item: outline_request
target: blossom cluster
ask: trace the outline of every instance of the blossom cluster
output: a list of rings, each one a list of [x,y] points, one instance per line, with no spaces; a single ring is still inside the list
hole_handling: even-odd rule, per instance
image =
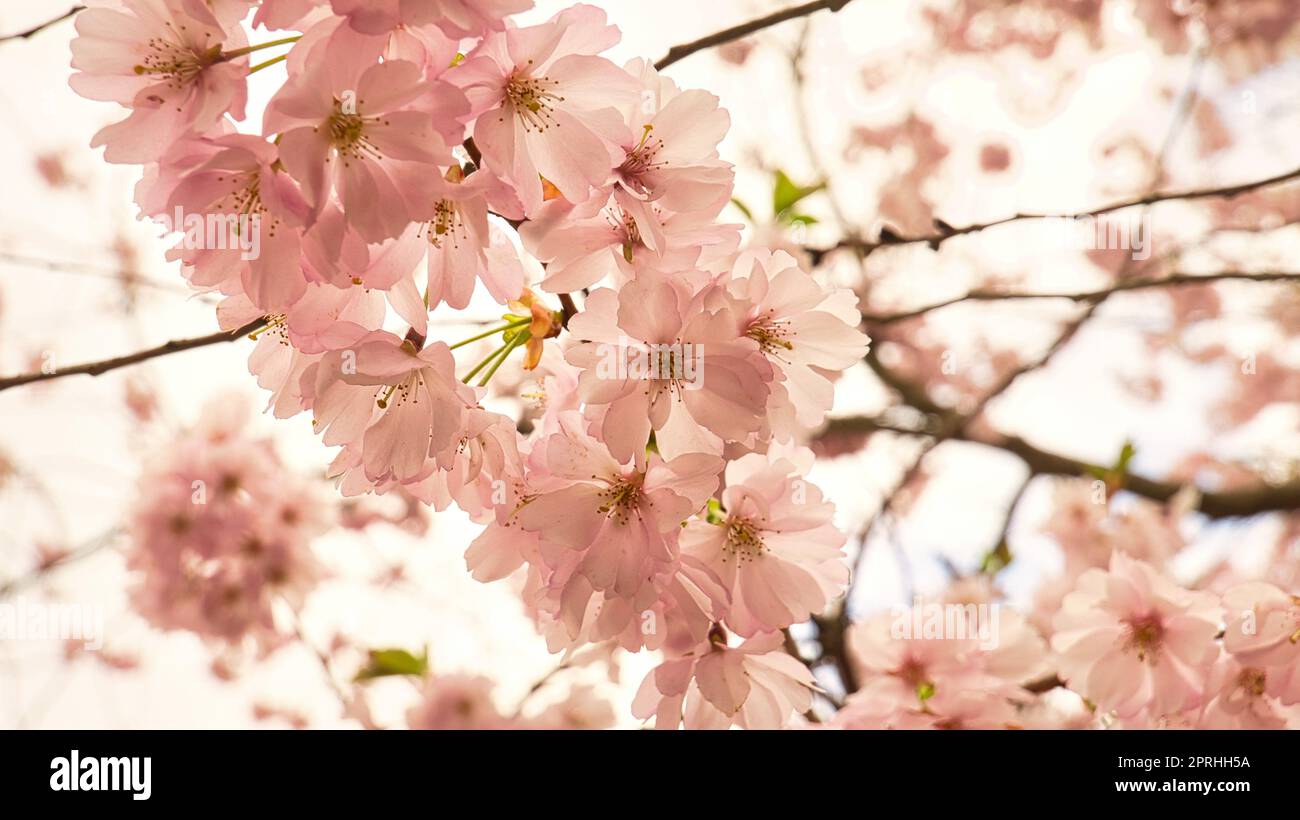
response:
[[[454,504],[486,527],[466,552],[469,569],[483,582],[523,573],[525,602],[553,652],[598,642],[665,652],[665,661],[645,680],[634,710],[660,725],[779,727],[809,708],[815,683],[807,668],[784,650],[782,630],[823,610],[849,580],[833,507],[806,478],[812,455],[798,443],[831,409],[834,377],[867,352],[852,292],[828,290],[786,252],[742,247],[739,227],[717,221],[732,192],[734,170],[718,153],[730,119],[711,93],[680,88],[643,59],[617,64],[602,56],[620,37],[600,9],[578,4],[537,25],[519,25],[509,16],[531,8],[530,0],[93,0],[77,18],[72,85],[83,96],[118,103],[130,113],[95,136],[108,161],[144,167],[135,197],[142,214],[175,227],[226,219],[239,241],[212,242],[212,231],[188,231],[170,253],[193,288],[218,295],[223,328],[256,327],[250,367],[279,419],[307,412],[324,445],[340,448],[329,470],[344,495],[399,492],[442,510]],[[517,349],[540,383],[545,408],[528,436],[492,405],[487,383]],[[466,308],[479,286],[506,310],[502,326],[463,342],[432,339],[431,310]],[[288,79],[271,95],[260,124],[245,122],[249,77],[280,62]],[[146,510],[154,560],[166,560],[170,507],[159,497]],[[626,368],[628,362],[661,361],[664,349],[691,351],[690,367]],[[467,344],[499,335],[500,347],[476,366],[462,358]],[[250,46],[257,29],[291,32]],[[250,493],[251,472],[240,470],[233,488]],[[287,52],[255,64],[269,47]],[[190,459],[228,457],[220,448]]]
[[[126,562],[134,577],[131,595],[135,610],[157,628],[194,632],[228,653],[232,662],[246,652],[264,655],[295,639],[281,606],[296,611],[325,573],[310,544],[332,524],[332,509],[315,482],[296,475],[278,458],[270,441],[252,436],[247,429],[252,409],[235,396],[212,399],[195,425],[176,434],[147,461],[139,479],[139,492],[129,520],[131,543]]]
[[[1300,727],[1300,597],[1262,580],[1245,580],[1228,571],[1181,583],[1168,560],[1185,547],[1177,526],[1152,503],[1125,508],[1102,491],[1094,498],[1090,481],[1062,482],[1048,528],[1064,551],[1063,574],[1040,585],[1032,610],[1024,614],[1001,601],[993,572],[957,579],[939,599],[919,599],[909,608],[879,613],[849,627],[851,672],[857,687],[830,722],[838,728],[1138,728],[1275,729]]]

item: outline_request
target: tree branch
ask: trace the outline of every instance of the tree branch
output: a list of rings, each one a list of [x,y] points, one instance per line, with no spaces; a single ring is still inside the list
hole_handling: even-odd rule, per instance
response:
[[[85,375],[98,376],[106,372],[174,353],[236,340],[255,332],[267,324],[263,317],[236,329],[195,338],[172,340],[156,347],[118,357],[56,370],[50,373],[38,372],[0,378],[0,391],[31,383],[46,381],[73,375]]]
[[[889,324],[913,318],[959,303],[971,301],[1000,301],[1046,299],[1065,299],[1077,302],[1092,302],[1119,292],[1210,283],[1220,281],[1236,280],[1259,282],[1300,282],[1300,272],[1248,272],[1226,271],[1202,275],[1177,273],[1161,278],[1123,280],[1104,288],[1068,293],[1048,293],[987,290],[977,289],[960,296],[928,305],[895,313],[874,314],[863,313],[864,321],[877,324]]]
[[[1138,198],[1123,200],[1082,212],[1074,213],[1018,213],[992,221],[955,227],[939,222],[934,233],[909,237],[898,236],[890,232],[883,232],[877,240],[866,240],[860,237],[847,237],[832,246],[821,248],[806,248],[814,265],[819,263],[829,254],[837,250],[851,249],[865,255],[882,247],[924,243],[937,250],[942,243],[954,237],[977,233],[987,229],[1019,221],[1053,219],[1080,219],[1099,216],[1137,206],[1147,206],[1159,203],[1178,200],[1186,201],[1210,198],[1229,198],[1259,189],[1286,183],[1300,178],[1300,168],[1270,177],[1230,186],[1167,192],[1154,192]]]
[[[29,39],[42,31],[74,16],[79,12],[86,8],[82,5],[76,5],[60,16],[53,18],[24,31],[8,35],[0,36],[0,43],[12,40],[23,39]]]
[[[694,53],[736,40],[777,24],[809,15],[822,10],[837,12],[852,0],[816,0],[797,6],[787,8],[757,19],[722,30],[696,40],[672,47],[665,56],[655,63],[656,69],[662,70]]]
[[[1261,485],[1244,489],[1215,492],[1201,491],[1198,511],[1210,518],[1242,517],[1266,513],[1300,510],[1300,481],[1279,485]],[[1020,437],[988,431],[967,431],[956,432],[951,438],[1000,450],[1016,456],[1036,475],[1086,476],[1107,467],[1083,460],[1061,455],[1041,448]],[[844,417],[830,420],[819,435],[887,431],[905,435],[928,436],[925,431],[911,431],[867,417]],[[1157,502],[1168,502],[1185,486],[1180,483],[1128,474],[1123,478],[1122,489]]]

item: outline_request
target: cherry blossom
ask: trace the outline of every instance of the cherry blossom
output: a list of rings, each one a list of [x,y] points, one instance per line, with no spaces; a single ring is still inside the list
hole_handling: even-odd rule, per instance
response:
[[[1062,677],[1100,707],[1128,718],[1147,708],[1155,714],[1174,713],[1200,704],[1204,689],[1204,676],[1218,649],[1212,641],[1219,629],[1221,610],[1215,596],[1181,589],[1148,565],[1120,553],[1113,553],[1108,570],[1092,569],[1082,575],[1055,618],[1052,647],[1060,656]]]
[[[785,725],[808,709],[816,684],[809,670],[782,649],[782,635],[778,632],[761,634],[733,647],[727,645],[724,636],[715,631],[705,645],[691,654],[665,661],[645,678],[634,702],[633,713],[644,720],[654,716],[656,728],[721,729],[734,725],[744,728],[773,728]]]
[[[247,58],[227,56],[248,45],[245,34],[238,25],[223,26],[203,5],[179,0],[93,0],[76,21],[79,36],[72,43],[74,74],[70,81],[74,90],[87,98],[115,102],[132,110],[124,121],[106,127],[96,134],[92,146],[106,146],[105,160],[118,163],[143,163],[157,161],[182,137],[212,133],[226,114],[242,120],[247,96],[245,78],[248,68]]]

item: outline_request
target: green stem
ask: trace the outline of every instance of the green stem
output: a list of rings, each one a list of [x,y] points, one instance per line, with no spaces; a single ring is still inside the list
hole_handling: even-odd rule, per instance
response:
[[[287,59],[287,55],[281,55],[279,56],[268,60],[251,67],[248,73],[250,75],[270,66],[274,65]]]
[[[491,329],[469,338],[448,346],[451,351],[471,343],[496,334],[502,332],[527,325],[531,323],[531,318],[515,320],[514,321]]]
[[[487,372],[479,382],[478,386],[483,387],[487,385],[495,373],[504,362],[508,359],[511,352],[516,348],[527,342],[531,337],[530,331],[522,331],[506,344],[504,351],[500,357],[494,362]]]
[[[268,42],[249,46],[222,53],[221,60],[231,60],[267,48],[294,43],[301,39],[301,35],[297,35]]]
[[[462,382],[467,384],[485,367],[510,347],[508,343],[495,349],[484,359],[477,364],[466,376],[462,378]]]

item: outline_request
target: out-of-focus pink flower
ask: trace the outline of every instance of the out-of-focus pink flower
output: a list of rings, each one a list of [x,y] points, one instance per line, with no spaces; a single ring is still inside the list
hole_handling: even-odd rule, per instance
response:
[[[1043,641],[1020,615],[995,603],[980,605],[916,601],[911,608],[881,614],[849,628],[848,640],[859,687],[836,718],[836,724],[851,728],[1006,728],[1013,720],[1008,705],[1030,699],[1023,685],[1042,673],[1047,652]]]
[[[136,577],[131,596],[137,610],[154,625],[164,629],[184,629],[237,649],[249,643],[263,654],[291,639],[291,633],[276,623],[272,606],[279,599],[298,607],[323,573],[310,548],[311,539],[327,529],[331,512],[315,487],[294,476],[278,459],[269,443],[247,435],[248,406],[237,398],[222,397],[208,405],[197,425],[155,453],[143,472],[130,522],[132,544],[127,563]]]
[[[820,490],[806,481],[791,461],[759,454],[750,454],[727,464],[721,519],[715,523],[693,519],[682,532],[682,550],[714,571],[731,594],[726,624],[743,637],[781,629],[821,611],[846,585],[849,573],[841,549],[846,537],[831,524],[835,506],[823,500]]]
[[[1286,719],[1279,709],[1276,700],[1267,694],[1268,680],[1272,670],[1244,665],[1231,654],[1223,654],[1210,672],[1206,687],[1206,702],[1198,724],[1199,728],[1216,729],[1285,729]]]
[[[1244,665],[1251,667],[1261,667],[1267,670],[1267,692],[1285,704],[1300,704],[1300,596],[1290,595],[1269,584],[1255,582],[1240,585],[1228,590],[1223,599],[1228,621],[1223,640],[1225,649]]]
[[[425,680],[419,703],[409,709],[406,716],[408,728],[422,730],[496,730],[518,728],[512,719],[502,714],[497,708],[492,697],[493,682],[486,677],[465,675],[434,675]]]
[[[784,650],[782,633],[776,632],[757,635],[735,647],[728,647],[719,632],[715,631],[706,644],[689,655],[668,660],[649,673],[642,683],[633,704],[633,714],[642,719],[655,718],[655,728],[724,729],[734,725],[749,729],[778,729],[788,724],[794,716],[810,709],[816,682],[807,667]]]
[[[487,36],[448,77],[467,91],[476,117],[473,136],[488,168],[514,185],[527,215],[534,214],[543,202],[542,176],[570,202],[586,202],[593,189],[606,183],[611,167],[621,160],[615,147],[626,127],[617,108],[636,98],[637,81],[613,63],[595,55],[614,44],[620,35],[616,27],[607,24],[604,11],[589,5],[574,5],[542,25],[507,30]]]
[[[248,45],[240,25],[223,25],[205,5],[183,0],[91,0],[90,7],[78,14],[75,23],[79,35],[72,43],[74,73],[69,83],[78,94],[91,99],[116,102],[132,111],[124,121],[105,127],[94,136],[92,147],[106,146],[105,160],[116,163],[146,163],[158,160],[176,142],[187,135],[210,133],[227,113],[242,120],[246,101],[247,57],[228,59],[222,55]]]
[[[1052,647],[1060,656],[1060,675],[1076,691],[1106,710],[1114,710],[1123,719],[1145,710],[1154,715],[1172,714],[1201,704],[1207,670],[1219,650],[1215,640],[1222,612],[1213,595],[1181,589],[1148,565],[1117,551],[1111,557],[1109,571],[1094,568],[1081,575],[1073,592],[1065,597],[1061,611],[1054,617]]]

